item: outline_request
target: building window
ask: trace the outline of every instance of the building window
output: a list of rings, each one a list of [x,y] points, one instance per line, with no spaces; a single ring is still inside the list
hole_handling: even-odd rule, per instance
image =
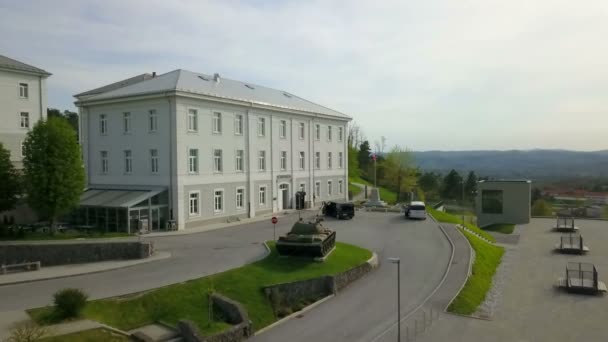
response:
[[[240,172],[244,171],[243,163],[244,155],[244,151],[242,150],[236,150],[236,158],[235,167],[236,171],[240,171]]]
[[[21,112],[20,115],[20,127],[23,128],[28,128],[30,127],[29,114],[28,112]]]
[[[214,112],[213,115],[212,129],[214,134],[220,134],[222,131],[222,114],[219,112]]]
[[[124,153],[124,172],[128,174],[132,173],[132,151],[130,150],[125,150]]]
[[[237,114],[235,117],[235,134],[238,135],[242,135],[243,133],[243,115]]]
[[[338,152],[338,168],[343,168],[343,152]]]
[[[189,215],[192,216],[198,216],[200,211],[200,201],[199,203],[200,192],[196,191],[198,192],[190,192],[189,195]]]
[[[279,129],[279,134],[280,138],[284,138],[286,137],[287,125],[286,121],[281,119]]]
[[[299,139],[304,139],[305,135],[305,123],[301,122],[303,123],[299,123]]]
[[[223,197],[224,191],[222,190],[215,190],[214,193],[214,212],[217,213],[222,212],[223,210]]]
[[[131,131],[131,113],[127,112],[126,112],[124,113],[123,114],[123,133],[130,133]]]
[[[315,140],[320,140],[321,134],[321,128],[320,124],[315,124]]]
[[[280,160],[280,166],[281,170],[286,170],[287,168],[287,151],[281,151]]]
[[[22,141],[20,145],[21,149],[20,148],[21,153],[21,157],[25,157],[26,153],[26,146],[24,142]]]
[[[344,181],[340,180],[338,182],[338,192],[339,194],[343,194],[343,182]]]
[[[320,169],[320,161],[321,159],[320,152],[315,152],[315,169]]]
[[[19,96],[22,98],[28,98],[29,96],[28,84],[26,83],[19,83]]]
[[[320,182],[318,181],[316,182],[315,183],[315,190],[314,194],[316,197],[320,197]]]
[[[197,167],[199,166],[198,161],[198,149],[189,149],[189,158],[188,167],[189,173],[197,173],[199,168]]]
[[[193,109],[189,109],[188,112],[188,131],[191,132],[197,132],[198,130],[198,115],[197,110]]]
[[[332,181],[328,181],[327,183],[328,189],[328,196],[331,196],[333,192],[333,186]]]
[[[158,128],[158,119],[156,110],[149,110],[149,132],[156,132]]]
[[[237,188],[236,193],[236,208],[239,209],[243,209],[244,207],[244,193],[245,189],[243,188]]]
[[[338,127],[338,141],[341,142],[343,141],[343,127]]]
[[[108,129],[107,119],[107,115],[105,114],[100,114],[100,125],[99,123],[100,130],[100,134],[103,135],[107,135]]]
[[[305,152],[301,151],[299,153],[299,166],[301,170],[304,170],[305,168]]]
[[[261,186],[259,189],[259,206],[265,206],[266,202],[266,188],[265,186]]]
[[[151,149],[150,152],[151,172],[155,174],[159,172],[159,163],[158,150],[156,149]]]
[[[328,141],[332,141],[332,126],[328,126],[327,129],[327,139]]]
[[[108,172],[109,167],[108,160],[108,151],[100,151],[101,167],[101,173],[103,174],[107,174]]]
[[[266,151],[259,151],[258,158],[258,167],[259,171],[265,171],[266,169]]]
[[[503,214],[503,190],[482,190],[482,212],[485,214]]]
[[[327,155],[327,165],[328,169],[331,169],[333,167],[332,162],[332,152],[328,152]]]
[[[222,161],[222,150],[220,149],[214,149],[213,153],[214,165],[214,172],[222,172],[223,168]]]
[[[261,117],[258,118],[257,127],[257,132],[258,136],[265,136],[265,118]]]
[[[305,183],[301,183],[299,187],[299,191],[304,192],[305,192],[306,187]]]

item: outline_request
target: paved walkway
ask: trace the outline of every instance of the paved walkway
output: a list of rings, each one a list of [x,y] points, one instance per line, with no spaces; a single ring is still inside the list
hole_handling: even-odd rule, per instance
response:
[[[166,259],[171,257],[171,253],[167,251],[160,251],[147,258],[143,259],[112,261],[78,264],[44,267],[37,271],[11,273],[0,276],[0,286],[5,285],[22,283],[43,280],[58,278],[69,277],[77,275],[87,274],[101,272],[129,267],[142,264]]]
[[[362,191],[353,197],[352,201],[359,201],[364,200],[366,199],[365,192],[365,188],[366,186],[364,184],[356,183],[349,183],[351,184],[362,189]],[[369,196],[369,192],[370,192],[372,187],[370,186],[367,187],[368,190],[368,198]]]

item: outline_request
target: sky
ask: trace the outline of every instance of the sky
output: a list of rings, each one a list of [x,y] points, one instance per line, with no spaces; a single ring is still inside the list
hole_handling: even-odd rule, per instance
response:
[[[0,54],[43,68],[53,74],[48,80],[48,107],[74,110],[74,94],[146,72],[164,73],[178,68],[207,73],[284,90],[350,115],[372,143],[384,136],[389,147],[396,145],[414,150],[464,150],[557,148],[575,150],[608,150],[608,1],[602,0],[492,0],[342,1],[320,0],[284,1],[203,1],[110,0],[98,1],[25,1],[0,0]]]

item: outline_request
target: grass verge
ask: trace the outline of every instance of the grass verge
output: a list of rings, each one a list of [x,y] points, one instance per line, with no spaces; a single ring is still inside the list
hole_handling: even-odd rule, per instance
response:
[[[492,284],[492,279],[504,253],[504,248],[502,247],[490,244],[476,237],[467,231],[461,230],[471,245],[475,253],[475,260],[472,267],[472,274],[468,279],[463,288],[448,308],[448,311],[460,314],[469,315],[475,312],[478,307],[484,300]]]
[[[69,334],[49,337],[38,340],[41,342],[97,342],[101,341],[108,342],[128,342],[132,340],[129,337],[113,332],[107,329],[101,328],[95,328],[97,329],[92,329]]]
[[[436,210],[430,207],[427,207],[427,212],[433,216],[437,221],[442,222],[456,224],[462,224],[462,218],[458,216]],[[490,234],[471,223],[465,221],[465,226],[472,231],[473,231],[479,235],[490,241],[495,242],[495,238]]]
[[[361,188],[350,183],[348,189],[352,194],[353,197],[357,196],[359,194],[364,190]]]
[[[362,264],[370,258],[372,253],[366,249],[343,243],[337,243],[335,250],[324,263],[320,263],[304,258],[287,258],[279,256],[274,246],[274,242],[270,242],[271,254],[264,259],[248,265],[211,276],[169,286],[142,293],[88,302],[83,312],[84,318],[93,319],[123,330],[133,329],[152,321],[161,320],[174,325],[181,319],[189,319],[196,323],[204,334],[211,334],[219,332],[227,328],[227,324],[219,320],[210,320],[208,306],[208,293],[214,290],[243,304],[246,308],[255,330],[265,327],[277,320],[270,303],[262,291],[262,287],[278,283],[309,279],[325,275],[333,275]],[[52,307],[44,307],[27,311],[36,322],[43,324],[52,322]]]
[[[500,233],[505,234],[509,234],[513,233],[515,225],[511,224],[494,224],[483,228],[484,231],[491,231]]]

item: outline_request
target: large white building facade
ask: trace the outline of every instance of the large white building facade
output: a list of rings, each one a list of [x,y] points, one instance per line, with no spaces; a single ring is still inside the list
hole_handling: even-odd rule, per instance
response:
[[[23,142],[27,134],[38,121],[46,118],[47,108],[47,99],[46,80],[51,74],[43,70],[10,58],[0,55],[0,141],[10,152],[11,160],[17,168],[22,168]]]
[[[134,230],[142,225],[151,230],[166,229],[168,222],[181,229],[251,217],[294,208],[296,191],[306,191],[306,205],[313,207],[327,200],[347,199],[348,172],[346,127],[350,117],[283,91],[184,70],[176,70],[159,76],[146,74],[76,95],[81,120],[80,135],[89,188],[81,198],[81,209],[76,219],[83,224],[105,227],[110,230]]]

